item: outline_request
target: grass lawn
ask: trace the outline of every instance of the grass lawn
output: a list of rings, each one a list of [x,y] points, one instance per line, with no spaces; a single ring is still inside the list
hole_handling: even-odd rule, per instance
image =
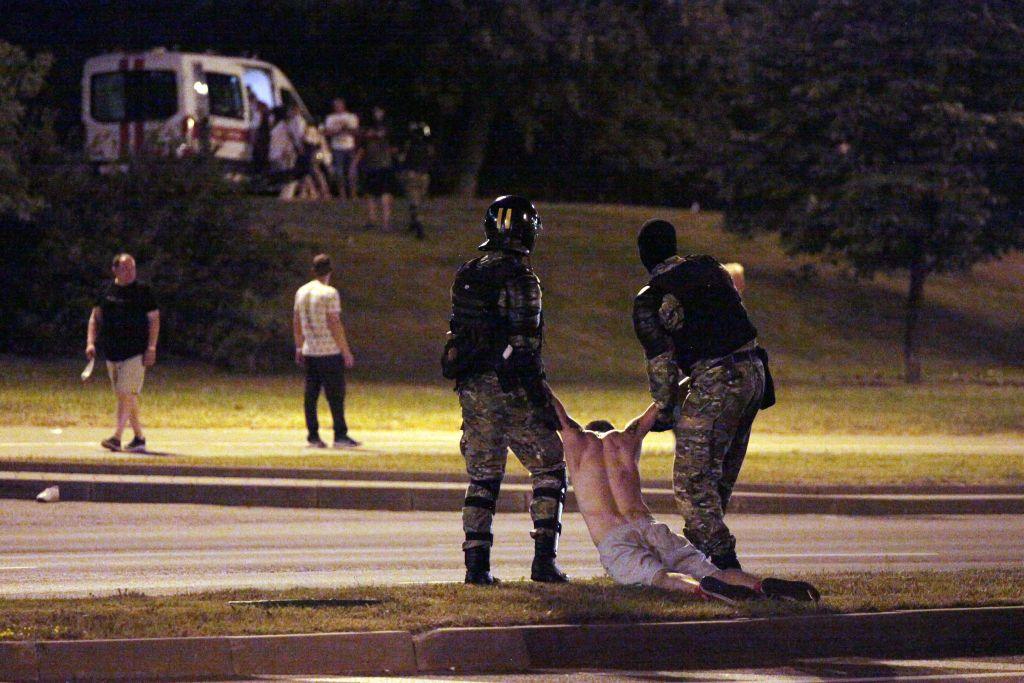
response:
[[[112,597],[59,600],[0,600],[0,640],[32,640],[192,636],[385,630],[396,629],[420,632],[440,627],[533,624],[644,622],[839,612],[852,612],[941,607],[1015,605],[1024,603],[1024,570],[980,570],[953,572],[875,573],[831,573],[805,577],[820,587],[824,601],[816,607],[761,602],[737,608],[655,589],[617,586],[607,579],[579,581],[566,586],[553,587],[515,581],[490,589],[451,584],[353,587],[329,591],[301,589],[273,592],[241,590],[159,597],[131,594]],[[227,601],[284,598],[369,598],[382,600],[381,604],[359,607],[293,608],[232,607]]]
[[[912,387],[896,383],[880,386],[792,382],[778,385],[778,405],[758,415],[755,430],[769,434],[887,434],[898,435],[1024,433],[1024,388],[1016,384],[993,385],[939,382]],[[142,402],[144,422],[149,427],[244,428],[272,428],[303,429],[301,373],[254,376],[218,372],[202,365],[178,364],[159,365],[148,373]],[[32,425],[52,427],[109,426],[114,401],[103,373],[84,384],[78,379],[79,363],[68,361],[37,361],[0,355],[0,426]],[[457,397],[445,383],[372,382],[356,378],[349,386],[346,414],[353,431],[414,429],[459,430],[460,417]],[[603,417],[621,425],[643,410],[650,400],[641,376],[620,387],[551,382],[573,415],[587,420]],[[330,415],[322,399],[321,416]]]
[[[906,277],[902,273],[866,281],[852,279],[847,271],[812,258],[788,258],[772,236],[744,239],[721,231],[719,214],[640,206],[541,203],[538,207],[545,224],[531,260],[544,285],[546,334],[545,359],[553,382],[626,386],[644,382],[642,360],[630,321],[632,297],[644,283],[645,273],[636,254],[635,235],[642,222],[657,215],[677,224],[680,253],[702,252],[746,265],[746,303],[780,379],[809,381],[897,379],[900,371]],[[450,307],[449,288],[457,265],[474,255],[482,237],[481,220],[488,202],[437,198],[422,212],[428,225],[427,239],[421,243],[399,231],[384,233],[363,231],[363,207],[330,203],[283,203],[270,199],[256,200],[255,223],[279,225],[307,246],[309,256],[323,250],[335,255],[346,323],[366,379],[433,381],[438,375],[438,357]],[[921,343],[926,377],[996,379],[1009,375],[1024,380],[1024,254],[1018,253],[964,275],[935,276],[927,280],[921,322]],[[292,289],[272,303],[282,311],[282,324],[287,323]],[[396,223],[404,221],[404,206],[399,201]]]
[[[754,432],[762,437],[804,435],[812,438],[812,446],[788,452],[758,450],[756,439],[743,471],[743,483],[868,484],[956,483],[971,484],[1018,484],[1024,480],[1024,458],[984,452],[963,453],[943,442],[942,435],[1006,435],[1024,439],[1024,391],[1019,386],[937,382],[911,387],[896,383],[882,386],[780,382],[778,405],[758,415]],[[300,444],[304,426],[301,408],[302,379],[299,373],[258,376],[230,374],[194,364],[173,363],[157,366],[148,376],[143,401],[144,420],[147,427],[293,429]],[[0,426],[79,427],[110,428],[113,399],[104,376],[83,385],[78,378],[79,363],[70,361],[36,361],[0,355]],[[419,452],[415,450],[326,453],[270,448],[242,453],[212,448],[200,458],[187,455],[153,459],[123,454],[109,455],[106,462],[274,467],[323,467],[357,470],[464,472],[464,464],[454,445],[450,450]],[[384,383],[356,379],[350,387],[346,413],[354,436],[365,430],[425,429],[457,434],[461,422],[456,395],[445,384]],[[641,380],[621,388],[554,383],[571,413],[586,420],[605,416],[621,426],[642,409],[648,399]],[[828,439],[844,435],[934,436],[934,448],[916,453],[865,450],[853,453],[828,453]],[[651,436],[641,465],[644,476],[665,480],[671,470],[671,439]],[[32,455],[5,448],[1,456],[24,460]],[[330,423],[326,404],[320,406],[325,430]],[[524,473],[512,457],[509,472]],[[816,436],[820,436],[821,448],[812,447]]]

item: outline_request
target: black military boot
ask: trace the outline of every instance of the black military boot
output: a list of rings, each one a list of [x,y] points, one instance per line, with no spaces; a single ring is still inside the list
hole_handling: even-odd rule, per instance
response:
[[[497,579],[490,574],[490,546],[475,546],[465,550],[465,562],[466,568],[465,583],[477,585],[493,585],[501,582]]]
[[[531,580],[539,582],[556,583],[566,583],[570,580],[567,575],[559,569],[555,563],[557,542],[557,536],[548,534],[535,537],[535,554],[531,569]]]
[[[709,558],[713,564],[721,570],[726,570],[730,569],[741,570],[741,566],[734,549],[727,552],[711,555]]]

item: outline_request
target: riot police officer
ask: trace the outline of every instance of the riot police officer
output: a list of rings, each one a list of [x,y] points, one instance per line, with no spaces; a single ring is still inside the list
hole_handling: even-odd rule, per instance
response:
[[[567,484],[564,456],[558,433],[559,423],[545,383],[541,356],[543,321],[540,282],[528,262],[541,221],[536,209],[526,198],[504,195],[489,205],[484,218],[485,241],[478,248],[487,253],[460,266],[452,288],[452,313],[442,363],[444,377],[455,380],[464,419],[461,447],[470,480],[463,508],[466,583],[488,585],[498,581],[490,573],[491,526],[510,448],[532,476],[533,494],[530,510],[534,528],[535,552],[530,577],[537,582],[564,582],[568,580],[555,563],[560,522]]]
[[[767,354],[757,345],[756,332],[729,273],[714,257],[703,255],[677,256],[675,227],[662,219],[645,222],[638,236],[640,258],[652,277],[634,299],[633,326],[645,353],[652,396],[659,409],[655,431],[673,429],[676,442],[673,476],[674,495],[685,521],[685,536],[721,569],[740,569],[735,549],[736,540],[722,519],[746,453],[751,427],[758,410],[774,404],[774,392],[767,368]],[[680,400],[679,382],[687,375],[691,378],[685,397]]]

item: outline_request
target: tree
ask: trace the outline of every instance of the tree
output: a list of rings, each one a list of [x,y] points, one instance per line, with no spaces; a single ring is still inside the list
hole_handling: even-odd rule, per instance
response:
[[[23,160],[34,153],[34,147],[41,133],[33,130],[29,122],[28,101],[40,92],[51,63],[51,58],[45,52],[31,59],[18,47],[0,40],[0,214],[13,214],[20,218],[26,218],[41,206],[41,199],[30,186],[28,177],[23,168]]]
[[[480,171],[489,152],[505,157],[521,149],[528,154],[541,147],[552,152],[547,159],[557,159],[563,146],[572,150],[564,156],[577,164],[596,159],[617,158],[623,166],[634,160],[641,164],[663,163],[666,129],[673,119],[656,95],[659,54],[644,28],[641,10],[622,3],[603,2],[523,0],[475,2],[452,0],[426,3],[418,0],[397,3],[388,23],[391,36],[408,36],[400,50],[419,67],[411,74],[414,97],[432,102],[436,110],[451,121],[457,195],[475,195]],[[509,123],[502,138],[496,125],[500,119]]]
[[[908,281],[903,349],[906,381],[921,380],[918,326],[926,279],[933,273],[960,271],[1024,246],[1024,176],[1019,161],[1024,155],[1024,39],[1019,4],[994,0],[882,0],[866,3],[837,0],[784,0],[773,4],[748,53],[745,94],[733,102],[734,136],[722,149],[729,228],[744,231],[762,228],[777,231],[790,253],[822,254],[849,262],[860,276],[888,270],[907,271]]]

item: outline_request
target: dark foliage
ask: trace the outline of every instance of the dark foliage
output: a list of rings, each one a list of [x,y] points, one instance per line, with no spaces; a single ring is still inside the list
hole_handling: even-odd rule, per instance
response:
[[[229,367],[251,369],[286,364],[290,358],[290,317],[273,305],[301,269],[295,262],[295,249],[283,232],[251,227],[244,200],[215,164],[203,159],[142,158],[133,162],[127,171],[101,176],[81,164],[59,163],[49,167],[46,175],[34,179],[46,203],[30,222],[9,215],[0,220],[0,247],[6,266],[0,275],[0,287],[4,292],[0,312],[0,351],[35,354],[70,353],[83,349],[86,318],[103,286],[110,281],[110,263],[114,254],[125,251],[137,256],[141,279],[153,285],[162,309],[161,351],[203,360]]]
[[[729,226],[742,231],[763,228],[778,231],[790,252],[823,254],[849,262],[862,276],[881,270],[906,270],[909,274],[905,348],[907,379],[920,379],[916,329],[925,279],[933,273],[961,270],[1024,246],[1024,178],[1019,161],[1024,153],[1024,43],[1019,4],[992,0],[889,0],[867,3],[838,0],[788,0],[774,3],[770,13],[750,15],[760,23],[746,52],[745,84],[733,101],[734,137],[716,140],[725,173]]]

